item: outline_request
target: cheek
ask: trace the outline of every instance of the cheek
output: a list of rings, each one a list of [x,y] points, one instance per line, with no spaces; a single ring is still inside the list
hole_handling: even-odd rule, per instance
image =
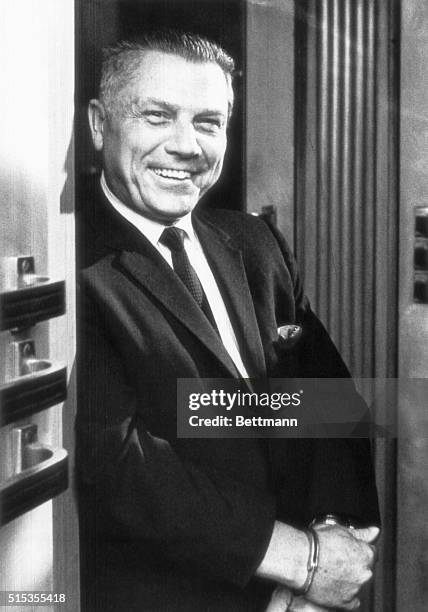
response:
[[[112,133],[110,143],[111,148],[124,160],[131,160],[136,157],[141,156],[145,148],[142,144],[145,140],[141,138],[140,132],[136,129],[130,129],[128,130],[122,130]]]
[[[210,161],[211,171],[216,174],[221,172],[222,167],[226,148],[226,142],[222,143],[219,143],[219,145],[211,150],[209,157]]]
[[[223,164],[223,160],[222,158],[218,160],[213,170],[213,177],[216,181],[218,179],[221,173]]]
[[[125,171],[129,166],[130,161],[132,154],[132,152],[129,147],[124,141],[123,138],[115,137],[113,135],[106,144],[104,151],[105,151],[105,155],[110,164],[116,168]]]

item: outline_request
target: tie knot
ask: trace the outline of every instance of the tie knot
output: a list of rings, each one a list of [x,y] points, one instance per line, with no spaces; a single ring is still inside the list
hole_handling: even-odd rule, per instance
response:
[[[167,247],[172,251],[179,252],[184,250],[184,239],[185,231],[179,228],[173,226],[171,227],[165,228],[160,237],[159,242]]]

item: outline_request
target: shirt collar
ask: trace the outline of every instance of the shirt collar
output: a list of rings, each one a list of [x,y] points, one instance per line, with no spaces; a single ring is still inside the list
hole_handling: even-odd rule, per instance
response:
[[[106,183],[104,172],[102,172],[100,183],[103,191],[107,199],[114,209],[139,231],[156,247],[160,237],[166,225],[150,219],[138,213],[127,206],[115,196]],[[189,240],[196,240],[191,218],[190,212],[178,220],[174,225],[184,230]]]

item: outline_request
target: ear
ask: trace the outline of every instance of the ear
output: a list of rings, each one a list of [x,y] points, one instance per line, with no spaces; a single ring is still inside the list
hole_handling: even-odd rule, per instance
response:
[[[104,123],[106,116],[104,108],[100,101],[96,99],[92,99],[89,103],[88,110],[88,116],[91,133],[94,146],[97,151],[101,151],[103,147],[104,140],[103,131]]]

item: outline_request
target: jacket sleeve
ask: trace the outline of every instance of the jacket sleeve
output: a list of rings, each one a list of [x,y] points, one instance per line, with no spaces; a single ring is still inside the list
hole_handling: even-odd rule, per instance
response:
[[[291,461],[300,466],[298,475],[289,470],[277,469],[278,505],[282,510],[283,520],[305,525],[317,516],[332,513],[349,518],[359,525],[379,525],[380,519],[371,445],[368,433],[370,429],[370,413],[364,401],[356,390],[348,369],[325,328],[311,309],[309,302],[304,293],[296,262],[284,238],[275,228],[271,227],[280,249],[293,283],[296,320],[303,330],[301,339],[292,351],[285,355],[278,376],[318,379],[349,379],[349,384],[342,380],[341,389],[346,388],[343,410],[353,409],[362,416],[360,437],[344,438],[323,438],[287,440],[287,445],[275,440],[269,445],[274,466],[289,465]],[[293,490],[294,496],[288,495]]]
[[[182,451],[184,447],[153,435],[145,428],[143,407],[138,406],[137,396],[124,368],[123,361],[100,322],[101,317],[93,300],[81,295],[78,364],[78,412],[76,426],[77,450],[76,463],[80,502],[86,536],[95,537],[89,532],[94,529],[99,537],[132,542],[136,557],[152,555],[208,578],[243,586],[250,580],[261,561],[269,542],[275,518],[275,500],[269,488],[242,481],[234,471],[213,465],[199,464],[196,453]],[[253,453],[262,453],[259,441],[243,441],[253,444]],[[205,440],[189,441],[201,444]],[[261,454],[257,460],[265,461]]]

